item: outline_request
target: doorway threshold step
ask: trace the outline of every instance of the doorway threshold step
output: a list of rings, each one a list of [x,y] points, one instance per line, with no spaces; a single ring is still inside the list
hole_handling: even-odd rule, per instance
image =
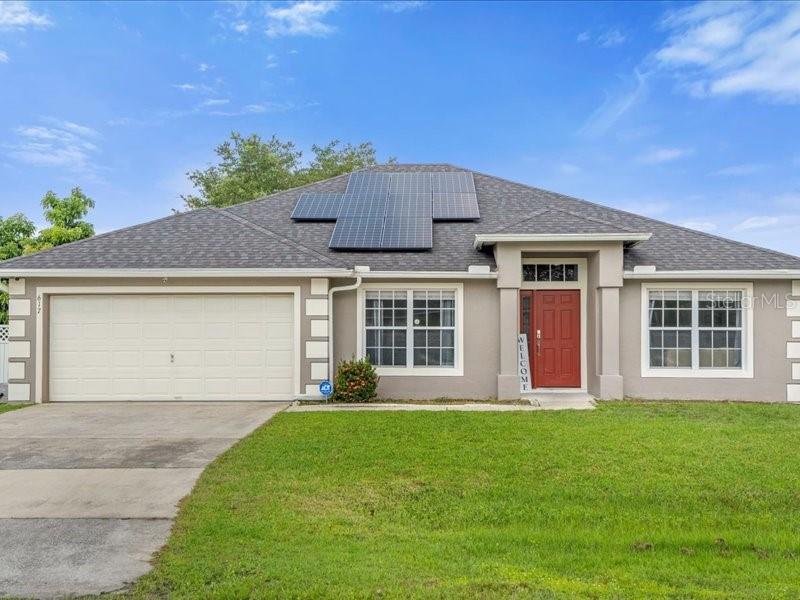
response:
[[[536,391],[522,395],[522,400],[527,400],[532,406],[536,406],[545,410],[590,410],[595,408],[596,404],[594,397],[585,392],[575,392],[558,390]]]

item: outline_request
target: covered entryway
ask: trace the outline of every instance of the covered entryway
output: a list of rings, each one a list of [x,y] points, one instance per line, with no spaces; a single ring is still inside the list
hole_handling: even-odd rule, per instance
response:
[[[295,357],[293,296],[289,294],[155,294],[151,295],[115,294],[111,295],[55,295],[50,298],[49,383],[49,401],[214,400],[286,400],[293,398]]]

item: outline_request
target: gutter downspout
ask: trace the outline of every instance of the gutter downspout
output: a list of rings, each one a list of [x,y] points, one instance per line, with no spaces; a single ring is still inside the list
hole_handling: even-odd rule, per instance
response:
[[[328,291],[328,379],[333,382],[334,374],[334,323],[333,298],[333,294],[337,292],[357,290],[362,282],[362,274],[355,268],[350,276],[356,278],[355,283],[343,286],[330,288]]]

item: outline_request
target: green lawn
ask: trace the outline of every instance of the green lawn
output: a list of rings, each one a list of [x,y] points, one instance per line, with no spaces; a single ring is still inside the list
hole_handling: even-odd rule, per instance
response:
[[[0,403],[0,414],[28,406],[30,404],[16,404]]]
[[[465,413],[283,413],[212,464],[180,511],[172,537],[150,573],[135,585],[132,596],[182,598],[417,597],[800,598],[800,407],[738,404],[640,403],[609,403],[592,412]]]

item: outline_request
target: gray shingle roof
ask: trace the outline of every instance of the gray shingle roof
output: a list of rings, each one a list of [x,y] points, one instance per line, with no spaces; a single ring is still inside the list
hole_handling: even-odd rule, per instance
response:
[[[337,252],[327,248],[334,223],[297,223],[288,218],[301,191],[344,191],[348,176],[343,175],[222,210],[204,209],[176,215],[0,263],[0,269],[107,268],[324,268],[368,265],[374,270],[464,271],[470,265],[494,265],[491,249],[480,251],[473,247],[475,233],[652,233],[651,239],[625,251],[626,271],[637,265],[653,265],[662,270],[800,269],[798,257],[737,242],[480,173],[473,173],[482,219],[474,222],[434,222],[432,251],[409,252]],[[452,171],[465,169],[441,164],[383,165],[373,169],[384,171]]]

